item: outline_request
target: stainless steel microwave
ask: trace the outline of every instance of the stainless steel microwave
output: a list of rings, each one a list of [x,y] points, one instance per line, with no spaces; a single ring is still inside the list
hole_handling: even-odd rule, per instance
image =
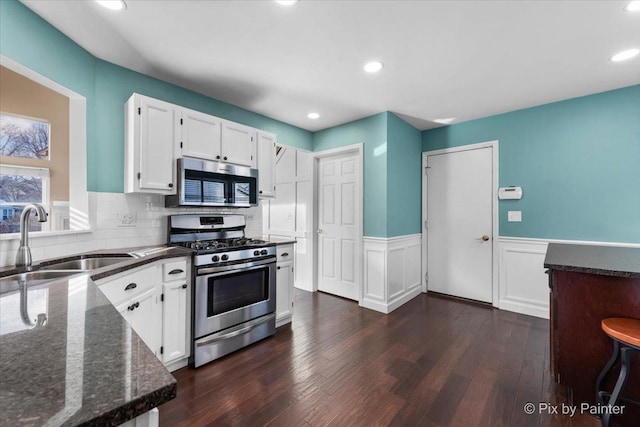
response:
[[[258,170],[247,167],[207,160],[183,157],[177,160],[177,195],[165,196],[165,207],[192,206],[233,207],[250,207],[258,205]]]

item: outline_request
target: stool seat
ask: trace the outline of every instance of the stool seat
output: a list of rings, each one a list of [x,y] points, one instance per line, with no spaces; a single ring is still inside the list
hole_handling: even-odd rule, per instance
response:
[[[603,427],[610,427],[612,420],[613,408],[617,406],[620,402],[629,403],[640,406],[640,402],[626,398],[620,394],[626,385],[631,366],[631,355],[640,352],[640,319],[626,318],[606,318],[601,321],[602,330],[613,340],[613,354],[601,372],[596,381],[596,399],[599,405],[605,405],[610,409],[603,414],[602,419],[602,423]],[[619,357],[621,360],[619,375],[612,392],[603,390],[602,385],[603,381],[607,375],[612,369]]]
[[[604,332],[612,338],[636,347],[640,347],[640,319],[624,318],[606,318],[601,321],[601,326]]]

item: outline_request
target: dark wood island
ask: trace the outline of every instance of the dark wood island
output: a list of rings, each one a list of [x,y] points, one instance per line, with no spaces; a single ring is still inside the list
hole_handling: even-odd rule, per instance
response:
[[[573,404],[579,406],[583,402],[595,405],[596,401],[595,386],[596,378],[611,355],[613,348],[612,340],[601,330],[600,321],[608,317],[628,317],[640,319],[640,248],[563,244],[550,243],[548,247],[544,265],[548,269],[550,293],[550,356],[551,372],[556,382],[566,386],[573,397]],[[631,375],[623,393],[628,397],[640,401],[640,357],[636,356],[632,361]],[[627,405],[623,415],[614,418],[616,425],[640,426],[640,408]],[[619,361],[606,383],[608,391],[612,389],[619,371]]]

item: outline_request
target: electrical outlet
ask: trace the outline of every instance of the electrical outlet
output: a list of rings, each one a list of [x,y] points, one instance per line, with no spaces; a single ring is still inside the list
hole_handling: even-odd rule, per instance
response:
[[[133,227],[136,225],[137,217],[137,213],[129,213],[131,212],[122,213],[118,212],[117,215],[117,219],[116,223],[118,227]]]

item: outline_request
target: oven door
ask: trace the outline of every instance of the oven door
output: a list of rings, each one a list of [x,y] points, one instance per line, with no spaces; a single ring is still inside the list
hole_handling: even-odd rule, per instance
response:
[[[276,305],[276,278],[275,257],[263,260],[221,267],[203,268],[199,270],[196,277],[194,301],[194,338],[196,339],[274,312]]]

